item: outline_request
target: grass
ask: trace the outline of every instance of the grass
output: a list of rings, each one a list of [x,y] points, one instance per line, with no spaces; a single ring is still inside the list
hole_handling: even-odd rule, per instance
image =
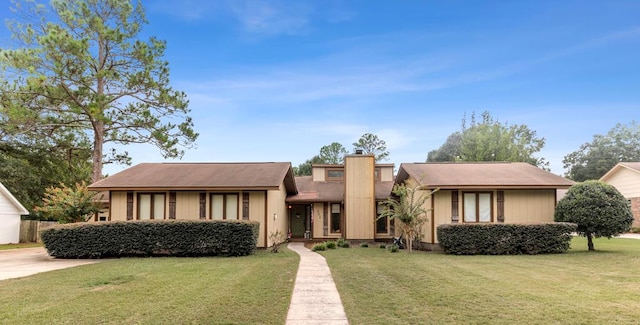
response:
[[[451,256],[440,253],[417,252],[409,255],[404,251],[394,254],[381,249],[354,248],[321,252],[327,259],[351,324],[441,324],[454,323],[477,324],[636,324],[640,322],[638,303],[640,299],[640,281],[637,273],[640,268],[640,240],[628,239],[599,239],[595,241],[596,252],[587,252],[585,238],[574,238],[570,253],[554,255],[518,256]]]
[[[0,281],[0,323],[5,324],[214,324],[284,324],[288,310],[299,259],[298,255],[287,249],[282,249],[277,255],[262,250],[251,256],[234,258],[128,258],[108,260],[101,263],[38,274],[29,277]]]
[[[40,243],[21,243],[17,244],[4,244],[0,245],[0,250],[16,249],[21,248],[25,248],[40,247],[44,246]]]

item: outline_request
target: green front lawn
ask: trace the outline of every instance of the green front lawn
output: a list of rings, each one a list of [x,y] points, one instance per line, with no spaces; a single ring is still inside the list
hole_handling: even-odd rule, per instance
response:
[[[299,260],[298,255],[286,248],[276,255],[262,250],[251,256],[230,258],[126,258],[109,260],[96,264],[38,274],[30,277],[0,281],[0,324],[7,324],[258,324],[283,324],[286,318]]]
[[[393,253],[375,247],[329,250],[322,253],[327,259],[351,324],[439,324],[452,323],[475,324],[640,324],[640,240],[629,239],[595,240],[596,252],[587,252],[585,238],[574,238],[570,253],[555,255],[516,256],[451,256],[440,253],[416,252],[410,255],[405,252]]]

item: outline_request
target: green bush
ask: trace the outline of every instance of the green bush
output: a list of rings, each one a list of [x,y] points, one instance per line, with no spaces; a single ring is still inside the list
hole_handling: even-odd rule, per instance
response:
[[[445,253],[459,255],[503,255],[565,253],[570,248],[571,233],[575,231],[577,226],[569,223],[546,223],[544,224],[447,224],[438,226],[437,233],[439,244]]]
[[[397,253],[399,251],[399,247],[397,245],[393,244],[389,246],[388,247],[389,251],[393,253]]]
[[[630,231],[632,233],[640,233],[640,227],[632,227]]]
[[[327,247],[325,243],[316,243],[318,244],[314,244],[312,248],[312,251],[316,252],[319,251],[324,251],[328,248]]]
[[[41,231],[42,242],[51,256],[63,258],[95,258],[133,256],[241,256],[248,255],[254,252],[256,248],[259,223],[251,221],[215,221],[161,220],[156,221],[136,221],[116,222],[80,223],[60,225]]]
[[[555,221],[564,222],[569,222],[577,224],[577,229],[576,231],[579,235],[587,237],[589,251],[595,250],[592,237],[605,237],[610,238],[629,231],[633,222],[633,215],[629,203],[621,193],[614,187],[601,181],[589,180],[572,186],[564,197],[558,202],[554,215]]]
[[[360,247],[365,248],[369,247],[368,242],[361,242],[360,245]]]
[[[334,241],[328,241],[324,243],[326,244],[325,245],[327,249],[336,249],[336,242]]]
[[[379,245],[379,248],[384,249],[386,249],[386,244],[383,243]]]
[[[339,238],[336,243],[338,247],[345,248],[349,248],[350,246],[349,242],[343,238]]]

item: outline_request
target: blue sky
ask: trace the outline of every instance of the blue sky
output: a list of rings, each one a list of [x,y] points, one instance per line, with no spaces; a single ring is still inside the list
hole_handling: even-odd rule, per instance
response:
[[[563,175],[562,158],[596,135],[605,133],[617,123],[640,121],[640,1],[393,1],[371,0],[361,1],[143,0],[149,23],[144,29],[142,37],[155,36],[168,42],[165,58],[169,62],[173,87],[187,92],[196,129],[200,134],[196,148],[186,152],[182,161],[291,161],[295,166],[316,154],[323,145],[338,141],[348,148],[364,133],[374,133],[387,142],[391,163],[424,161],[428,152],[439,147],[450,134],[460,129],[463,115],[488,110],[496,119],[513,124],[526,124],[547,141],[539,155],[548,159],[552,172]],[[163,161],[159,151],[145,145],[128,148],[134,163]],[[127,166],[108,166],[105,171],[113,174]],[[1,8],[0,14],[9,17],[8,8]],[[7,36],[3,32],[0,44],[5,43]]]

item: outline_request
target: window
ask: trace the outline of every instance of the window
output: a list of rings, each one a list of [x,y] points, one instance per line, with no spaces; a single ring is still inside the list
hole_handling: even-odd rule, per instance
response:
[[[238,194],[211,194],[211,218],[217,220],[238,220]]]
[[[342,169],[337,169],[333,168],[335,169],[326,169],[326,180],[331,181],[343,180],[344,178],[344,170]]]
[[[380,169],[379,167],[374,169],[374,180],[377,181],[381,181],[381,167]]]
[[[377,204],[376,226],[376,233],[379,234],[387,234],[388,232],[388,220],[387,216],[380,218],[379,217],[382,213],[384,210],[384,206],[380,204]]]
[[[330,229],[332,233],[340,233],[341,231],[341,205],[338,203],[332,203],[331,206],[331,215],[330,219],[331,223],[330,225]]]
[[[146,193],[138,195],[138,219],[141,220],[160,219],[164,219],[165,209],[165,194],[161,193]]]
[[[491,193],[463,193],[464,222],[491,222]]]

